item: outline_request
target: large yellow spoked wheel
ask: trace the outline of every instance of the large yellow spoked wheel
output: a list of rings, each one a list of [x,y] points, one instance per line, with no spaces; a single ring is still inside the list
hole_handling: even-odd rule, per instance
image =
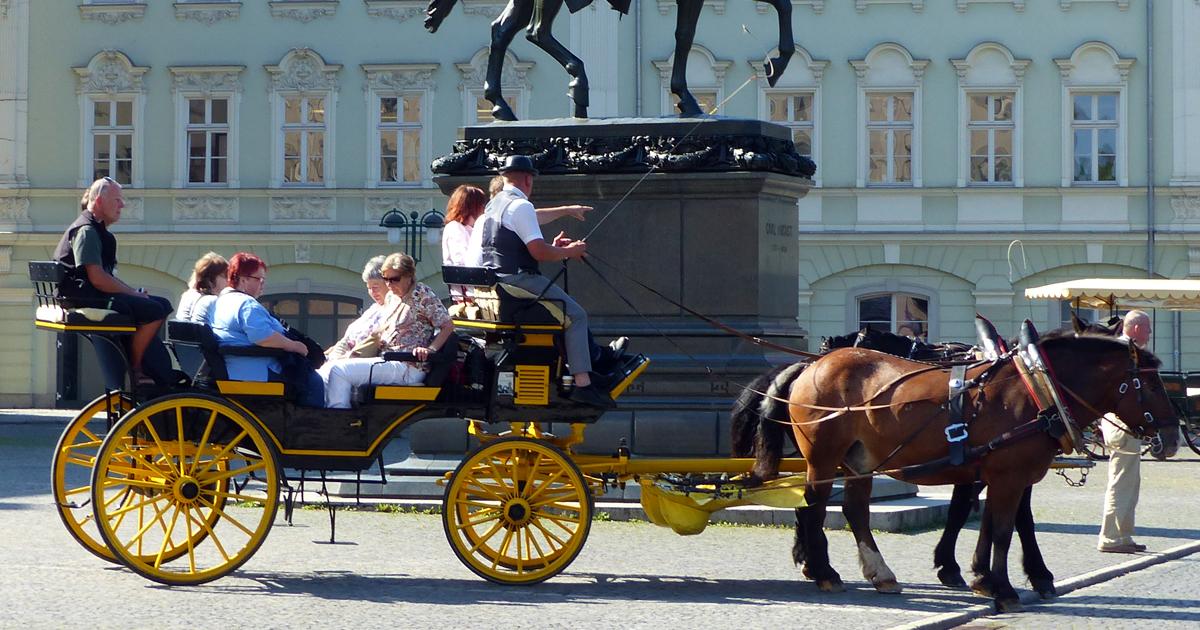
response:
[[[98,531],[110,551],[125,565],[148,579],[168,585],[197,584],[216,579],[238,568],[258,550],[272,526],[279,499],[278,458],[257,424],[242,412],[218,398],[204,395],[182,394],[155,399],[131,411],[116,424],[104,440],[97,455],[92,480],[92,499]]]
[[[115,561],[115,558],[102,541],[93,521],[94,512],[91,505],[91,477],[96,455],[108,430],[109,420],[106,416],[111,410],[116,420],[134,407],[132,400],[127,394],[113,392],[91,400],[69,423],[60,437],[53,456],[51,475],[52,489],[58,514],[69,532],[85,549],[104,560]]]
[[[587,483],[577,467],[556,447],[533,439],[512,437],[497,440],[481,446],[460,464],[447,484],[442,513],[444,530],[452,548],[461,561],[476,574],[490,581],[503,584],[535,584],[557,575],[575,559],[587,538],[590,528],[593,506]]]

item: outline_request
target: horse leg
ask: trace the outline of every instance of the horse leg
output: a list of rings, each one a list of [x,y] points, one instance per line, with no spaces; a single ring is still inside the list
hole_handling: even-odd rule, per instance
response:
[[[939,579],[943,585],[958,588],[967,586],[961,575],[961,570],[955,558],[955,551],[958,536],[970,515],[972,503],[978,496],[979,488],[973,483],[955,485],[948,513],[946,526],[934,552],[934,565]]]
[[[992,532],[992,543],[991,576],[994,604],[997,611],[1003,613],[1015,612],[1021,609],[1019,598],[1008,577],[1008,556],[1017,514],[1025,487],[1015,486],[999,487],[992,483],[989,487],[988,505],[991,512]]]
[[[808,579],[813,579],[807,567],[807,547],[806,526],[808,515],[807,508],[795,508],[795,515],[796,521],[794,542],[792,554],[794,562],[797,566],[801,566],[803,576]]]
[[[675,33],[676,43],[670,85],[671,92],[679,98],[678,108],[682,117],[695,117],[704,114],[695,98],[688,89],[686,74],[688,58],[693,44],[699,17],[705,0],[677,0],[677,25]]]
[[[1031,507],[1032,485],[1023,493],[1016,517],[1015,527],[1021,543],[1023,554],[1023,567],[1030,581],[1031,586],[1044,598],[1052,597],[1057,595],[1054,585],[1054,577],[1045,563],[1036,540],[1034,522]]]
[[[970,569],[975,576],[970,585],[972,591],[982,597],[993,597],[993,586],[990,571],[992,544],[992,515],[991,500],[990,495],[982,512],[978,538]]]
[[[897,582],[895,574],[887,565],[879,551],[870,528],[870,515],[869,508],[873,478],[846,480],[843,501],[843,513],[856,539],[859,555],[860,564],[864,578],[870,581],[879,593],[900,593],[902,589]]]
[[[805,493],[807,507],[797,511],[799,516],[798,526],[804,526],[805,557],[804,572],[806,577],[815,581],[822,592],[843,592],[845,588],[840,576],[831,566],[828,553],[828,541],[823,529],[828,502],[832,487],[832,483],[808,484]],[[818,471],[810,461],[808,467],[808,479],[832,480],[837,466],[828,466],[826,470]]]
[[[511,0],[502,13],[492,24],[491,30],[492,40],[490,46],[487,73],[484,85],[484,98],[493,104],[492,115],[495,120],[516,121],[516,117],[502,95],[502,73],[505,54],[515,35],[522,27],[529,23],[532,14],[533,0]]]
[[[774,87],[784,72],[795,51],[794,37],[792,29],[792,7],[791,0],[759,0],[773,6],[776,10],[778,19],[779,41],[779,56],[769,59],[765,65],[766,78],[770,86]]]
[[[568,94],[574,105],[574,117],[586,119],[589,102],[589,86],[583,61],[572,53],[552,35],[552,25],[563,4],[563,0],[545,0],[537,2],[526,38],[531,42],[546,52],[560,64],[572,78],[569,84]]]

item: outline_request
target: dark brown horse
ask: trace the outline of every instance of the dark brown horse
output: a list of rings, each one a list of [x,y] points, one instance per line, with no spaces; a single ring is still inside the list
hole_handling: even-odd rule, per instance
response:
[[[980,385],[968,394],[971,457],[964,466],[929,465],[947,459],[947,374],[944,370],[867,350],[842,348],[818,360],[793,381],[786,395],[795,437],[808,464],[807,507],[798,512],[802,546],[792,554],[823,591],[842,591],[841,578],[829,563],[827,540],[822,529],[831,485],[840,466],[847,470],[843,511],[856,537],[864,576],[883,592],[899,592],[896,578],[879,553],[869,527],[869,503],[873,474],[884,474],[922,485],[964,484],[980,480],[990,488],[980,532],[990,540],[990,549],[976,549],[976,587],[993,593],[998,610],[1018,609],[1019,599],[1008,578],[1007,557],[1019,505],[1026,490],[1045,475],[1060,445],[1041,428],[1036,405],[1031,401],[1011,361],[970,370],[967,379],[979,379]],[[1175,414],[1157,373],[1159,362],[1151,353],[1133,351],[1127,343],[1109,338],[1060,336],[1043,338],[1038,347],[1055,370],[1072,417],[1091,420],[1109,411],[1118,414],[1135,434],[1146,435],[1158,431],[1168,457],[1177,449]],[[1136,377],[1143,384],[1135,396],[1129,384]],[[990,551],[990,567],[982,559]]]

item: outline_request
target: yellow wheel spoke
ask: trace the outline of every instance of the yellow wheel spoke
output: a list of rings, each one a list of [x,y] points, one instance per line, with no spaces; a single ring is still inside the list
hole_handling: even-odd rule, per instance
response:
[[[480,482],[473,478],[464,479],[463,485],[464,491],[468,491],[473,488],[479,493],[492,497],[498,501],[503,502],[506,498],[505,496],[490,488],[481,484]]]
[[[501,514],[498,510],[491,512],[484,512],[482,517],[467,521],[457,526],[459,530],[472,528],[481,524],[496,520],[500,518]],[[473,517],[479,515],[481,512],[477,512],[470,515]]]
[[[167,500],[165,496],[160,495],[158,496],[152,497],[133,503],[127,504],[120,508],[114,511],[109,513],[109,516],[119,516],[139,508],[156,503]]]
[[[579,519],[548,514],[542,511],[535,511],[534,514],[537,517],[546,519],[557,526],[570,535],[574,535],[578,528],[580,522]],[[562,523],[572,523],[576,528],[570,528]]]
[[[167,448],[164,446],[153,425],[151,417],[147,417],[140,422],[147,428],[147,429],[157,448],[157,453],[161,456],[167,452],[168,452]]]
[[[560,503],[566,500],[569,502],[578,503],[582,500],[575,488],[564,488],[563,490],[552,493],[548,493],[541,497],[540,501],[530,501],[530,506],[537,507]]]
[[[85,448],[97,448],[101,445],[103,440],[100,437],[83,442],[77,442],[64,446],[62,450],[65,451],[77,450]]]
[[[475,501],[464,499],[456,502],[459,504],[466,507],[475,507],[484,510],[499,510],[502,505],[498,502],[490,502],[492,503]]]
[[[206,519],[197,519],[191,516],[190,512],[186,515],[190,522],[195,523],[206,531],[208,539],[212,541],[217,549],[227,563],[231,558],[220,542],[219,538],[215,533]]]
[[[193,462],[193,465],[189,473],[194,475],[200,463],[199,458],[199,454],[204,452],[208,445],[208,441],[215,423],[217,415],[217,411],[213,410],[208,420],[204,431],[197,445],[197,460]],[[206,466],[205,470],[209,469]]]
[[[168,528],[168,533],[164,537],[154,561],[153,566],[156,570],[161,566],[163,558],[171,540],[170,532],[173,531],[181,511],[177,510],[172,514],[171,522]],[[189,540],[190,538],[190,531],[189,533]]]
[[[226,512],[212,503],[201,497],[200,502],[211,509],[213,512],[217,513],[220,517],[236,527],[252,538],[254,535],[253,531],[244,526],[241,522],[233,518]]]
[[[543,533],[542,534],[547,538],[548,545],[552,541],[559,546],[555,548],[551,545],[552,549],[556,552],[566,546],[566,542],[547,530],[539,521],[534,520],[530,523]]]
[[[247,437],[248,433],[244,428],[235,439],[231,440],[214,456],[212,460],[207,463],[204,468],[196,472],[197,476],[201,475],[210,470],[213,463],[223,459],[243,438]]]
[[[165,482],[128,478],[118,478],[114,479],[105,479],[103,483],[103,488],[108,488],[121,486],[125,486],[155,490],[165,491],[167,487]]]
[[[565,474],[565,470],[561,469],[561,468],[549,477],[533,492],[526,497],[526,500],[532,504],[535,499],[544,491],[557,481],[561,477]]]
[[[65,460],[65,464],[79,466],[91,469],[95,464],[95,459],[94,455],[89,457],[82,458],[76,457],[70,457]]]
[[[537,541],[532,528],[526,528],[525,531],[527,538],[527,550],[531,546],[536,549],[538,558],[545,558],[547,555],[542,549]],[[531,558],[533,557],[531,553]]]
[[[530,462],[530,471],[525,484],[525,489],[527,493],[533,486],[533,481],[538,472],[538,468],[542,459],[542,453],[534,451],[534,458],[532,462]]]
[[[140,530],[124,545],[124,549],[128,551],[137,542],[139,549],[138,555],[141,555],[142,544],[144,535],[151,529],[161,516],[163,510],[156,510],[155,518],[152,518],[149,523],[142,524],[142,517],[140,512],[139,517]],[[143,503],[138,506],[143,507],[147,504]],[[167,506],[171,505],[168,502]]]
[[[468,551],[468,553],[473,554],[475,553],[491,539],[495,534],[498,531],[502,528],[502,523],[498,521],[486,533],[479,537],[477,541]]]
[[[241,468],[234,468],[209,475],[205,475],[199,479],[202,484],[206,485],[240,475],[263,469],[266,467],[266,462],[259,460],[255,463]]]
[[[513,531],[506,528],[505,534],[498,552],[493,558],[491,567],[493,571],[495,570],[501,557],[505,555],[513,537]]]
[[[70,489],[64,492],[63,495],[64,497],[85,492],[90,492],[91,486],[89,485],[88,485]]]
[[[104,440],[90,430],[85,425],[80,428],[80,432],[86,436],[89,440],[89,441],[98,445]],[[80,444],[76,444],[68,448],[74,448],[80,446]]]
[[[179,471],[181,475],[186,474],[185,468],[185,456],[184,449],[185,445],[184,432],[184,426],[182,406],[175,407],[176,414],[177,434],[176,439],[179,446]]]
[[[145,458],[145,455],[150,455],[150,452],[135,453],[123,445],[119,447],[121,451],[129,460],[129,465],[136,465],[152,470],[160,476],[166,476],[167,471],[162,470],[152,461]]]

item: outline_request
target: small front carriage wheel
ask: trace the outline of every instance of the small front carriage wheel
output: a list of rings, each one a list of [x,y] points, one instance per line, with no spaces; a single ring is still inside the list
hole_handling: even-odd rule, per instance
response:
[[[454,552],[469,569],[487,580],[503,584],[536,584],[556,575],[571,563],[582,548],[590,529],[593,505],[587,483],[577,466],[556,447],[534,439],[511,436],[480,446],[460,464],[447,484],[442,512],[444,530]]]
[[[262,544],[274,521],[279,495],[279,474],[276,454],[255,421],[221,399],[206,395],[182,394],[151,400],[128,413],[113,427],[99,449],[92,477],[92,501],[101,538],[118,560],[144,577],[168,585],[198,584],[218,578],[240,567]]]

